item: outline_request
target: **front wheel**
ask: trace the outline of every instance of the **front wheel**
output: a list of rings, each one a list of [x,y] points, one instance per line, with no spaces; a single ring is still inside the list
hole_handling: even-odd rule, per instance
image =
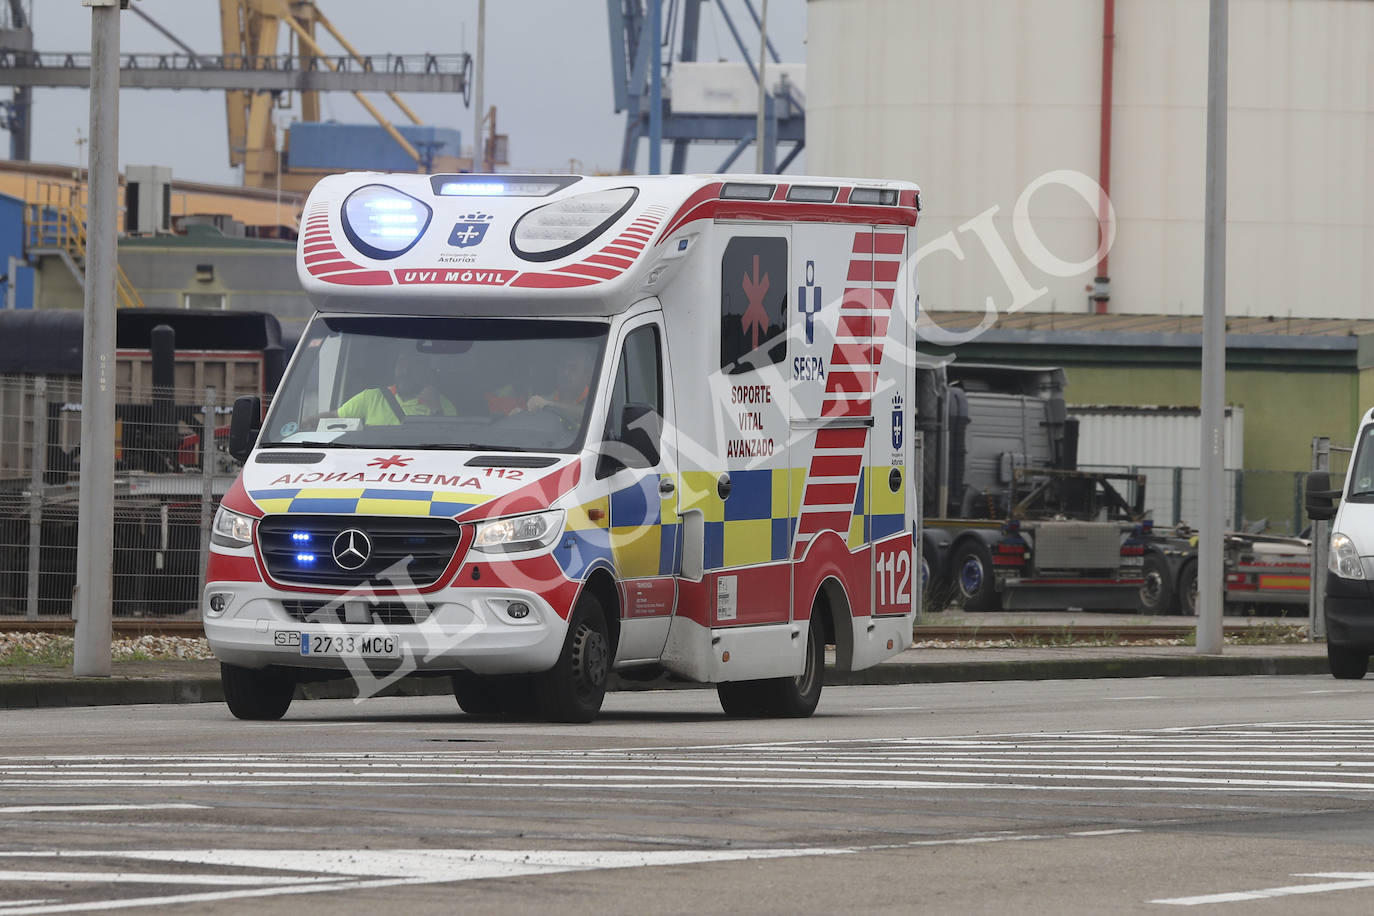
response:
[[[1333,645],[1327,642],[1327,653],[1330,672],[1335,679],[1362,679],[1367,672],[1369,660],[1369,654],[1344,647]]]
[[[226,702],[232,714],[237,718],[245,720],[277,720],[282,718],[291,704],[295,691],[296,681],[290,670],[271,666],[261,669],[251,669],[221,662],[221,680]]]
[[[813,610],[807,633],[806,659],[803,672],[800,676],[718,683],[717,692],[722,708],[728,716],[743,718],[773,717],[804,718],[811,716],[817,707],[823,686],[825,636],[818,609]]]
[[[569,621],[568,631],[560,657],[552,669],[534,677],[534,690],[541,716],[550,722],[588,723],[596,717],[604,700],[611,662],[611,649],[604,612],[598,599],[590,593],[584,593],[578,602]]]

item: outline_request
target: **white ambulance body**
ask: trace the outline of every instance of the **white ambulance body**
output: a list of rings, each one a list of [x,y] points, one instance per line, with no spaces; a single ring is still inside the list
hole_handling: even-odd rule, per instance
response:
[[[725,710],[736,715],[810,715],[819,696],[826,642],[843,670],[869,667],[910,645],[918,590],[912,545],[919,514],[909,425],[917,282],[911,264],[920,193],[913,183],[753,176],[433,176],[366,174],[325,177],[307,199],[298,257],[299,277],[318,309],[258,430],[260,407],[249,399],[236,406],[234,436],[245,467],[215,519],[204,604],[204,628],[222,668],[229,708],[241,718],[279,718],[299,681],[352,675],[368,690],[406,674],[447,674],[464,710],[586,722],[599,710],[611,669],[630,677],[660,673],[716,685]]]

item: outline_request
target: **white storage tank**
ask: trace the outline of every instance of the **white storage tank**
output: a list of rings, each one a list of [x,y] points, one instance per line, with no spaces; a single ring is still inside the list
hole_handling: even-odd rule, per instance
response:
[[[813,0],[808,5],[807,170],[813,173],[912,178],[923,186],[922,243],[937,246],[921,263],[922,303],[930,310],[983,310],[989,297],[998,310],[1098,311],[1089,291],[1097,271],[1097,202],[1058,182],[1064,169],[1098,180],[1102,140],[1103,31],[1108,7],[1114,15],[1109,186],[1116,216],[1115,246],[1109,252],[1110,298],[1099,310],[1140,314],[1201,313],[1208,2],[1191,0]],[[1374,2],[1346,0],[1231,0],[1230,15],[1227,313],[1283,317],[1361,317],[1374,289],[1374,204],[1374,71]],[[1027,219],[1018,238],[1013,216],[1028,187],[1050,175],[1049,182],[1022,200]]]

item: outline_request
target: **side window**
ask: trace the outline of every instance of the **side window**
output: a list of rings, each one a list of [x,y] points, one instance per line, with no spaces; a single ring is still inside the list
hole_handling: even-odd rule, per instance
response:
[[[728,242],[721,264],[721,369],[728,374],[737,374],[755,370],[785,361],[788,288],[788,240],[781,237],[737,237]]]
[[[605,439],[607,450],[597,476],[607,476],[622,467],[650,467],[658,463],[663,414],[663,385],[658,327],[646,326],[634,330],[627,336],[621,353],[612,387]]]

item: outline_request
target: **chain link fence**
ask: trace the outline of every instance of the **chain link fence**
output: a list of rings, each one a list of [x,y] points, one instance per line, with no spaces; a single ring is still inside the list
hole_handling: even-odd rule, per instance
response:
[[[1228,530],[1287,535],[1299,535],[1307,524],[1303,508],[1303,497],[1307,471],[1261,470],[1226,470],[1225,524]],[[1156,526],[1197,525],[1201,517],[1202,503],[1198,469],[1186,467],[1084,465],[1082,470],[1127,472],[1146,475],[1145,506]],[[1131,484],[1127,495],[1133,502],[1136,488]]]
[[[136,373],[117,380],[116,393],[114,495],[113,614],[124,617],[168,617],[194,614],[198,607],[212,514],[238,472],[226,450],[232,397],[213,385],[201,389],[155,388]],[[79,379],[0,375],[0,616],[37,617],[70,616],[77,569],[78,496],[80,479],[81,383]]]

